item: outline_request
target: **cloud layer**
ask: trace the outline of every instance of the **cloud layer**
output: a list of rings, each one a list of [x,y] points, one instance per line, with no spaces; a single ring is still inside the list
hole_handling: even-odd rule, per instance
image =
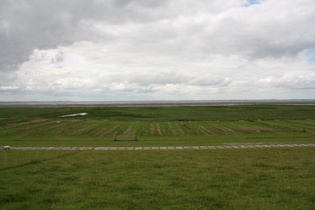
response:
[[[3,0],[0,4],[0,100],[132,100],[185,99],[240,99],[263,98],[314,98],[315,85],[315,67],[313,54],[315,47],[315,3],[311,0],[264,0],[260,1],[232,0],[221,1],[191,0],[70,0],[66,1],[16,0]]]

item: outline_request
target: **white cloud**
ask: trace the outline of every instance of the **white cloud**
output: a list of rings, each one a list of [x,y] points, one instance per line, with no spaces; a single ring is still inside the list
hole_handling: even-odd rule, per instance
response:
[[[22,0],[18,2],[5,0],[0,3],[0,83],[1,100],[68,100],[132,100],[159,99],[274,98],[280,97],[295,98],[314,98],[314,73],[315,65],[310,58],[315,47],[315,30],[313,26],[315,18],[315,3],[311,0],[290,1],[280,0],[248,1],[244,0],[209,1],[201,0],[138,1],[132,0],[77,0],[44,2],[39,0]]]
[[[290,74],[286,74],[280,77],[271,76],[261,79],[263,80],[258,81],[263,85],[274,88],[274,87],[283,89],[298,90],[306,90],[310,91],[315,92],[315,73],[303,74],[292,73]]]

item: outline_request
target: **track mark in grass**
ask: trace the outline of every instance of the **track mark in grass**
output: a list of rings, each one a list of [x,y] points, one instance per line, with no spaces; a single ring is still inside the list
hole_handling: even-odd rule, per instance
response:
[[[203,131],[204,134],[208,136],[216,135],[216,134],[212,132],[203,126],[200,126],[200,127]]]
[[[40,131],[46,127],[50,125],[55,125],[55,122],[50,120],[46,120],[38,122],[34,123],[28,124],[22,124],[24,125],[20,127],[13,131],[21,133],[26,134],[32,133]],[[12,129],[11,127],[8,129]]]
[[[258,122],[261,123],[265,125],[273,127],[273,129],[279,131],[277,132],[282,131],[290,132],[295,131],[285,126],[281,125],[281,121],[277,120],[273,121],[262,121]]]
[[[168,125],[171,131],[174,136],[177,136],[177,132],[176,131],[173,127],[169,121],[168,124]]]
[[[134,132],[132,132],[132,128],[134,127],[135,123],[133,122],[131,122],[127,129],[124,131],[123,131],[122,135],[126,136],[130,135],[134,135]]]
[[[184,136],[185,134],[184,130],[183,132],[183,128],[180,123],[181,122],[175,121],[171,122],[168,122],[168,125],[171,135],[176,136]]]
[[[224,134],[235,134],[238,132],[234,132],[236,131],[229,128],[224,125],[221,124],[220,126],[219,123],[217,129],[222,130]]]
[[[60,123],[56,123],[55,122],[56,126],[53,126],[45,130],[44,130],[41,132],[45,131],[46,134],[50,134],[54,135],[62,133],[63,131],[68,129],[70,127],[78,123],[78,121],[74,120],[70,120],[68,121],[63,121]]]
[[[212,133],[212,134],[216,136],[220,134],[223,134],[221,130],[218,130],[217,126],[213,123],[215,122],[202,122],[203,127],[206,128],[207,131]],[[196,126],[199,127],[199,125]],[[203,132],[205,131],[204,129]]]
[[[113,121],[109,122],[110,121],[105,121],[107,122],[102,125],[104,126],[98,127],[97,132],[96,130],[93,134],[93,136],[105,136],[108,135],[106,134],[111,135],[107,133],[109,133],[117,128],[120,125],[117,125],[117,123]]]
[[[10,160],[9,165],[4,168],[0,169],[0,171],[13,168],[17,168],[25,166],[34,164],[38,164],[48,160],[52,160],[60,158],[63,158],[67,156],[73,155],[79,152],[79,151],[53,151],[41,151],[41,153],[38,157],[38,150],[36,151],[34,150],[31,155],[31,150],[26,150],[24,151],[17,151],[21,154],[19,154],[13,157],[10,157]]]
[[[145,122],[144,123],[141,128],[137,135],[146,135],[146,131],[148,126],[148,122],[147,121]]]
[[[125,136],[127,135],[130,135],[130,132],[133,126],[133,124],[129,125],[129,127],[121,134]]]
[[[315,131],[315,124],[310,123],[312,122],[304,121],[295,121],[295,122],[300,128],[301,130],[305,129],[303,130],[313,132]]]
[[[109,124],[111,123],[107,120],[98,120],[94,123],[96,124],[93,126],[88,130],[83,133],[84,135],[93,136],[98,136],[101,132],[101,130]]]
[[[103,134],[102,132],[100,136],[101,136],[116,135],[117,133],[118,132],[114,132],[119,126],[120,128],[120,124],[118,124],[108,130],[103,132]]]
[[[180,122],[176,121],[175,123],[174,121],[176,129],[180,135],[183,135],[181,136],[185,135],[185,133],[182,126],[181,126]]]
[[[156,123],[156,128],[157,132],[161,137],[163,134],[163,133],[159,124],[160,123]]]
[[[154,131],[154,125],[153,127],[152,123],[150,123],[150,135],[154,135],[155,134]]]
[[[36,119],[24,122],[21,122],[8,124],[2,127],[9,127],[14,128],[23,127],[24,125],[28,126],[29,124],[33,124],[40,123],[44,121],[47,121],[47,119],[43,119],[39,118],[40,119]]]
[[[242,126],[241,124],[244,122],[225,122],[225,126],[230,129],[234,131],[233,135],[234,134],[245,133],[253,132],[254,129],[256,132],[256,128],[255,130],[254,128],[250,126],[251,127]]]
[[[82,121],[84,122],[80,121],[77,121],[65,126],[65,127],[62,128],[57,130],[58,131],[56,131],[51,134],[62,134],[67,135],[72,132],[78,129],[79,128],[81,127],[79,126],[86,125],[86,122]]]
[[[314,131],[315,129],[315,125],[305,124],[307,123],[302,123],[298,121],[293,120],[295,121],[289,120],[291,121],[284,121],[282,122],[283,124],[284,125],[291,129],[296,131],[299,132],[303,131],[306,132],[306,130],[310,132]]]
[[[160,126],[158,122],[150,122],[149,126],[150,128],[150,132],[148,133],[152,136],[162,136],[163,134],[161,130]]]
[[[54,134],[54,132],[58,131],[64,127],[70,124],[73,124],[77,122],[75,121],[59,121],[58,123],[55,121],[51,121],[51,123],[47,124],[46,124],[38,129],[31,131],[30,134],[38,135],[39,134],[43,134],[47,135],[48,133],[50,134]]]
[[[2,197],[0,197],[0,203],[12,203],[25,201],[29,198],[25,195],[22,195],[14,193],[15,194],[9,194],[5,195]]]
[[[199,135],[200,133],[195,129],[194,128],[190,123],[193,123],[191,122],[179,121],[181,126],[184,128],[184,132],[189,134],[190,135]]]
[[[84,124],[82,124],[82,126],[76,128],[76,129],[69,133],[69,135],[84,135],[85,133],[89,133],[91,132],[86,132],[95,126],[95,121],[88,121]]]
[[[134,125],[132,129],[132,135],[136,135],[139,136],[144,124],[144,122],[135,122],[133,123]]]

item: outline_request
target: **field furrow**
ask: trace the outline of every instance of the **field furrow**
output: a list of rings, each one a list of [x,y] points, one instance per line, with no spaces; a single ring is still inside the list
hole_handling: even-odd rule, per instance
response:
[[[116,135],[127,136],[132,136],[136,135],[136,133],[138,129],[139,124],[135,122],[124,122],[120,121],[116,123],[120,124],[119,125],[115,131]]]
[[[128,128],[124,131],[123,131],[122,135],[126,136],[130,135],[134,135],[134,132],[133,134],[132,129],[134,125],[134,123],[131,123]]]
[[[156,130],[158,134],[158,135],[163,136],[164,132],[163,133],[160,125],[160,123],[156,123]]]
[[[177,134],[177,135],[182,136],[184,136],[186,134],[183,127],[180,123],[181,122],[175,121],[174,122],[170,122],[170,123],[173,127]]]
[[[78,122],[74,122],[70,124],[52,132],[47,133],[49,134],[56,135],[70,135],[71,132],[75,131],[85,125],[86,125],[86,122],[82,121],[76,121]]]
[[[176,131],[173,126],[172,126],[170,122],[168,122],[168,125],[171,131],[173,136],[177,136],[178,135]]]
[[[48,120],[42,121],[34,123],[27,124],[23,123],[23,125],[18,127],[19,128],[14,127],[10,127],[12,131],[20,133],[22,135],[26,135],[32,133],[36,133],[42,129],[46,127],[51,125],[55,125],[56,124],[55,121]]]
[[[106,121],[101,121],[95,126],[93,130],[90,134],[90,136],[102,136],[103,133],[110,129],[114,126],[115,126],[115,123],[112,121],[104,120]]]
[[[224,126],[217,124],[219,123],[214,122],[210,122],[206,124],[207,129],[213,133],[213,134],[218,135],[223,135],[227,134],[226,130],[222,127]]]
[[[73,131],[68,132],[68,135],[74,135],[72,136],[80,135],[84,135],[84,133],[94,127],[96,123],[95,121],[90,121],[91,120],[87,121],[83,121],[85,122],[83,123],[79,126],[72,130]],[[90,134],[89,132],[86,133]]]
[[[47,134],[47,132],[49,132],[55,129],[55,128],[58,129],[62,128],[66,125],[60,125],[61,123],[61,121],[57,121],[53,120],[54,121],[49,121],[41,123],[38,125],[34,126],[26,127],[22,129],[17,131],[18,132],[19,132],[23,135],[36,135]]]
[[[138,122],[120,121],[94,120],[70,119],[72,120],[42,120],[30,121],[30,123],[16,124],[11,124],[0,128],[0,136],[31,136],[48,135],[52,136],[56,135],[71,136],[109,136],[116,135],[131,136],[135,135],[142,136],[191,136],[195,135],[202,136],[232,135],[239,134],[246,134],[263,132],[266,133],[299,132],[307,132],[311,133],[315,131],[315,122],[312,120],[292,120],[282,121],[278,120],[258,121],[183,121],[160,122],[158,121]]]
[[[24,122],[22,122],[10,124],[6,125],[9,126],[11,128],[17,128],[25,126],[28,126],[34,124],[41,123],[45,121],[47,121],[47,119],[43,119],[39,118],[41,119],[36,119]],[[6,127],[1,127],[1,129],[4,128]]]
[[[314,132],[315,130],[315,125],[314,121],[312,124],[312,121],[290,121],[290,123],[295,125],[295,126],[301,130],[305,129],[306,131],[310,132]]]
[[[65,133],[72,128],[72,127],[77,125],[81,121],[72,120],[70,121],[60,121],[60,123],[56,123],[56,125],[51,126],[47,127],[39,132],[44,132],[46,136],[47,135],[59,135]]]
[[[209,127],[201,126],[200,127],[203,131],[205,135],[210,136],[217,135],[212,131],[210,131],[212,130],[207,128]]]
[[[100,130],[100,129],[104,127],[104,125],[108,123],[110,121],[104,120],[96,120],[94,121],[94,120],[92,121],[90,126],[86,127],[86,129],[82,131],[81,135],[88,136],[94,136],[94,134]]]
[[[267,125],[273,126],[276,130],[277,129],[281,131],[290,132],[300,132],[303,128],[302,126],[298,126],[293,122],[295,121],[282,121],[277,120],[273,121],[267,121],[261,122]]]
[[[270,127],[265,126],[260,124],[256,124],[255,122],[245,122],[241,121],[239,122],[225,122],[226,126],[233,130],[237,133],[243,134],[259,132],[272,132],[274,129]]]
[[[149,122],[144,122],[143,124],[137,133],[137,135],[147,136],[148,134]]]
[[[133,126],[131,130],[131,131],[133,134],[134,135],[140,135],[141,132],[145,124],[145,122],[133,122]]]
[[[99,136],[113,136],[118,135],[118,133],[116,129],[118,129],[120,126],[120,124],[116,124],[114,125],[110,128],[102,132],[101,132]]]
[[[197,122],[193,122],[187,121],[188,122],[181,121],[180,123],[183,128],[184,132],[188,134],[189,135],[200,135],[204,132],[200,131],[200,130],[198,126],[195,126],[195,123]]]

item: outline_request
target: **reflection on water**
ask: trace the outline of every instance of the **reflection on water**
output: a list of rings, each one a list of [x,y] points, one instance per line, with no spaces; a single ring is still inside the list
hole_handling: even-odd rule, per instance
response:
[[[77,113],[75,114],[71,114],[59,116],[60,117],[66,117],[79,116],[84,116],[88,114],[89,113]]]

